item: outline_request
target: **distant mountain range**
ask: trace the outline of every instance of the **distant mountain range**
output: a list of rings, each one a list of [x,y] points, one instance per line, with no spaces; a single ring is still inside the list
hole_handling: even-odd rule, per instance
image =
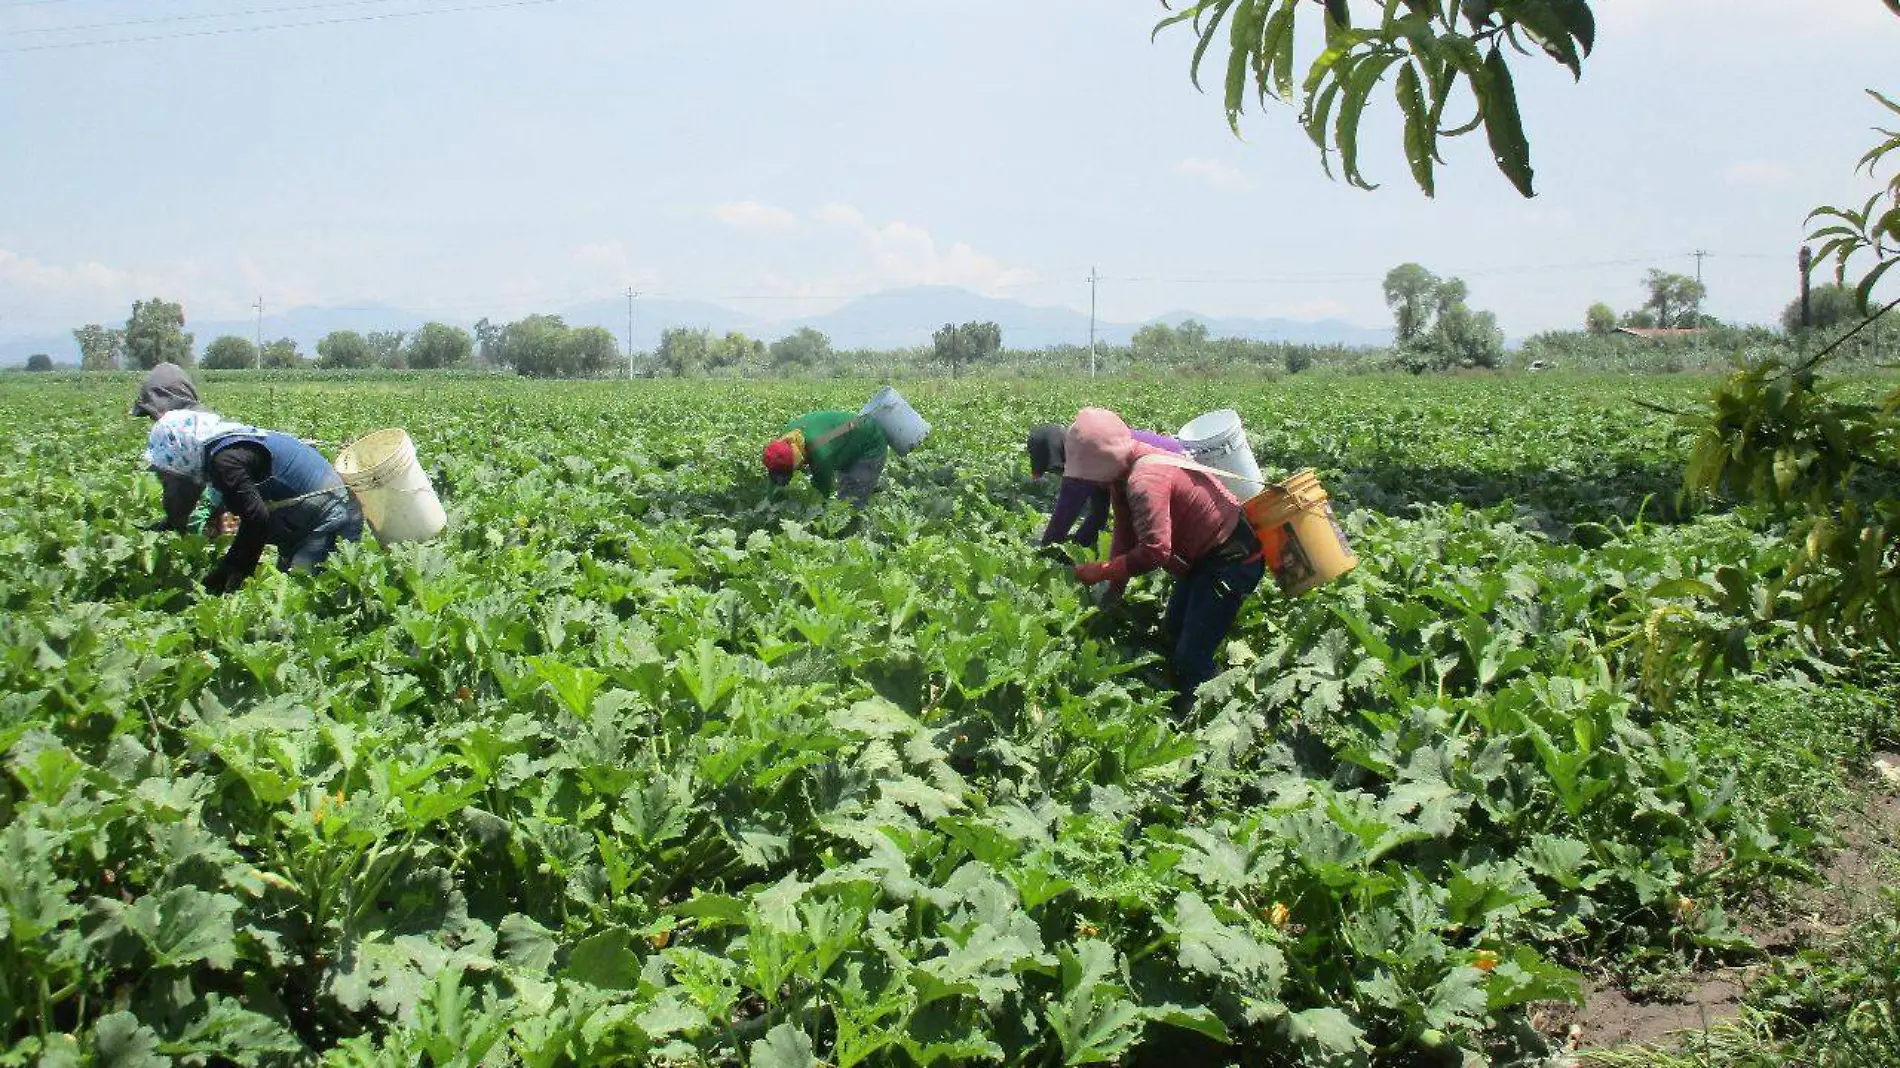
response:
[[[1037,306],[953,287],[932,286],[891,290],[860,297],[824,315],[792,320],[775,320],[701,301],[645,299],[636,302],[635,347],[654,350],[664,329],[681,326],[725,331],[736,330],[770,341],[807,325],[824,332],[838,349],[885,349],[927,345],[934,330],[949,322],[993,321],[999,324],[1007,348],[1030,349],[1089,342],[1089,316],[1065,307]],[[1192,318],[1205,324],[1212,336],[1355,347],[1380,347],[1390,343],[1392,331],[1363,327],[1335,319],[1306,321],[1277,318],[1211,317],[1180,310],[1147,321],[1177,325]],[[306,355],[314,355],[316,341],[335,330],[413,330],[429,318],[392,305],[373,304],[333,308],[303,307],[263,318],[264,338],[292,337]],[[77,364],[79,354],[71,335],[0,337],[0,366],[22,365],[31,354],[45,352],[60,364]],[[558,311],[571,326],[602,326],[623,339],[627,328],[626,302],[606,299]],[[212,340],[227,333],[250,339],[258,329],[255,321],[188,321],[200,351]],[[1097,339],[1108,345],[1126,344],[1144,323],[1101,322],[1096,323]],[[444,321],[467,327],[474,321],[444,317]]]

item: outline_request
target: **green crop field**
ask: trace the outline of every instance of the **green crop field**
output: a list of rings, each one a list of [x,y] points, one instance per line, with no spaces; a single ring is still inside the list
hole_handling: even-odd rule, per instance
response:
[[[228,598],[197,592],[217,546],[154,531],[160,489],[138,460],[148,422],[126,418],[129,377],[0,382],[0,754],[0,1064],[604,1064],[1537,1064],[1550,1050],[1537,1021],[1592,976],[1662,975],[1753,955],[1745,919],[1814,875],[1850,768],[1894,730],[1890,665],[1869,652],[1815,650],[1790,625],[1711,616],[1695,589],[1756,589],[1783,542],[1739,513],[1689,513],[1677,499],[1686,452],[1667,418],[1632,401],[1692,406],[1707,383],[1681,379],[1509,377],[901,384],[936,430],[862,514],[761,478],[759,448],[791,415],[868,398],[875,383],[528,383],[497,379],[216,379],[204,391],[223,414],[333,444],[387,425],[408,428],[451,518],[433,544],[347,547],[319,577],[261,574]],[[1117,407],[1133,426],[1170,430],[1211,407],[1239,408],[1265,470],[1319,469],[1363,562],[1348,579],[1294,602],[1262,586],[1192,713],[1171,715],[1155,634],[1165,584],[1147,578],[1109,615],[1034,544],[1055,488],[1028,481],[1021,441],[1033,422],[1068,420],[1083,403]]]

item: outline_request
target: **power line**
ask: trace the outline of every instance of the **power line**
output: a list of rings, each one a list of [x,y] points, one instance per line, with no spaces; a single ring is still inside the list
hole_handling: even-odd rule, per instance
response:
[[[405,0],[331,0],[329,2],[236,11],[163,16],[116,21],[46,27],[34,27],[6,30],[6,35],[48,34],[73,33],[151,25],[240,18],[342,8],[392,4]]]
[[[239,27],[226,27],[177,33],[62,42],[6,48],[0,48],[0,54],[15,54],[114,45],[147,43],[373,22],[407,18],[413,18],[525,8],[559,3],[565,0],[503,0],[499,2],[412,11],[379,13],[375,14]]]

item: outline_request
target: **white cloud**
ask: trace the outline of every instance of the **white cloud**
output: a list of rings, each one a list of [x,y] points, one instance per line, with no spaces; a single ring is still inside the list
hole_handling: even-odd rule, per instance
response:
[[[190,318],[223,317],[241,313],[253,298],[245,298],[227,284],[208,283],[206,278],[239,279],[248,290],[260,273],[254,263],[244,259],[227,270],[211,272],[198,262],[189,260],[154,268],[124,268],[91,260],[67,265],[48,263],[12,250],[0,249],[0,292],[12,308],[9,326],[56,323],[77,319],[103,321],[123,318],[133,301],[155,297],[183,302]]]
[[[720,222],[736,230],[755,233],[777,233],[790,231],[798,228],[798,219],[793,213],[782,208],[749,200],[716,205],[711,210],[711,214]]]
[[[816,221],[827,224],[857,226],[865,223],[865,217],[859,209],[851,205],[834,202],[822,206],[813,213],[813,217]]]
[[[1190,157],[1182,160],[1175,167],[1176,173],[1202,181],[1213,188],[1227,190],[1242,190],[1251,188],[1253,183],[1246,174],[1236,168],[1213,159],[1202,157]]]
[[[1769,188],[1783,187],[1789,184],[1794,176],[1793,171],[1785,165],[1776,162],[1756,160],[1737,163],[1726,168],[1723,176],[1730,185]]]
[[[1009,266],[961,241],[942,243],[927,229],[911,222],[895,221],[879,224],[870,221],[862,211],[848,204],[832,203],[820,208],[813,217],[854,233],[868,262],[868,277],[861,280],[871,288],[924,285],[953,285],[981,292],[992,292],[1000,288],[1035,279],[1033,272]]]

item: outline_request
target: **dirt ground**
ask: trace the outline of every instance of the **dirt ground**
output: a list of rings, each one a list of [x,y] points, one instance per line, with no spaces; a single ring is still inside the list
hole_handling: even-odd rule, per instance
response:
[[[1818,884],[1798,894],[1792,906],[1749,918],[1741,927],[1771,955],[1783,955],[1845,934],[1876,907],[1878,889],[1887,883],[1900,859],[1900,753],[1877,753],[1863,799],[1836,827],[1843,846],[1824,866]],[[1640,1000],[1613,985],[1591,984],[1581,1007],[1551,1007],[1534,1021],[1547,1035],[1568,1036],[1574,1049],[1585,1050],[1640,1046],[1694,1046],[1697,1034],[1738,1015],[1757,966],[1697,972],[1677,1000]]]

